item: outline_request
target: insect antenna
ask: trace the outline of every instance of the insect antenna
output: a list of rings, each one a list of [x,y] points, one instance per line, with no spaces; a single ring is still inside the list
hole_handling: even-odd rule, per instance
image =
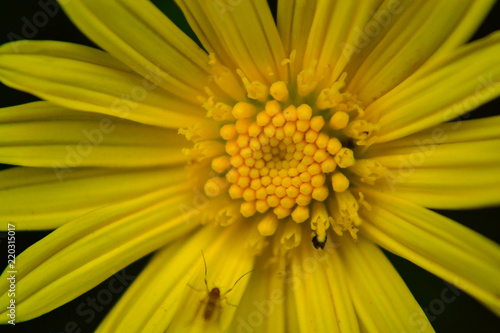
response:
[[[207,279],[207,265],[206,260],[202,249],[201,251],[204,263],[205,273],[204,277],[204,281],[206,288],[206,289],[209,294],[210,290],[208,286]]]
[[[225,295],[230,292],[241,279],[245,276],[253,271],[254,270],[251,270],[247,272],[238,278],[230,289],[229,289],[222,295]]]

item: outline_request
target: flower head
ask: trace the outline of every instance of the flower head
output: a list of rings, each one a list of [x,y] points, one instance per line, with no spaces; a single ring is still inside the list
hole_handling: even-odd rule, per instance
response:
[[[435,2],[389,1],[279,1],[276,25],[266,1],[176,1],[203,46],[202,50],[148,1],[74,1],[60,3],[73,22],[105,51],[67,43],[24,41],[6,44],[0,48],[0,79],[6,84],[47,100],[1,110],[5,138],[0,141],[0,161],[21,166],[0,173],[0,199],[7,203],[0,211],[5,220],[22,229],[58,228],[18,257],[19,320],[28,320],[49,311],[82,294],[123,267],[153,251],[159,251],[102,324],[100,331],[230,331],[284,332],[433,331],[424,313],[378,246],[402,256],[473,295],[495,313],[500,314],[500,246],[428,209],[476,207],[499,204],[499,118],[447,122],[500,95],[500,38],[497,33],[468,45],[464,43],[491,7],[492,1]],[[2,279],[4,293],[0,302],[9,302],[6,279]],[[29,193],[32,203],[19,200]],[[51,194],[51,202],[39,199]]]

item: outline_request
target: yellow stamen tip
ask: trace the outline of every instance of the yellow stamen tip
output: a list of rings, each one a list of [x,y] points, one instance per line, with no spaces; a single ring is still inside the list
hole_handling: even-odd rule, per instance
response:
[[[332,187],[335,192],[343,192],[348,189],[348,188],[350,184],[348,179],[344,174],[340,172],[337,172],[332,175]]]
[[[288,89],[286,83],[282,81],[276,81],[271,85],[270,89],[270,93],[272,97],[276,100],[283,102],[284,102],[288,99],[289,95]]]
[[[232,114],[236,119],[238,119],[247,118],[252,116],[257,113],[257,111],[256,107],[252,104],[245,102],[239,102],[233,107]]]
[[[345,112],[340,111],[333,114],[329,122],[329,126],[333,129],[338,130],[345,128],[348,125],[349,121],[349,115]]]
[[[298,223],[301,223],[305,221],[309,218],[309,208],[305,206],[297,206],[294,210],[291,215],[293,220]]]

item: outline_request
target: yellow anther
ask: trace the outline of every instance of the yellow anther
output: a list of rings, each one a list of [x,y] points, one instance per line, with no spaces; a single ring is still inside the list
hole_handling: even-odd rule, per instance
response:
[[[296,199],[297,204],[300,206],[306,206],[310,204],[311,200],[312,199],[310,195],[300,194],[299,194]]]
[[[297,110],[295,106],[293,105],[289,105],[283,112],[284,116],[287,121],[296,121],[297,119]]]
[[[270,168],[269,175],[272,179],[273,178],[277,176],[278,174],[278,170],[277,170],[274,168],[272,168],[271,170]]]
[[[293,220],[298,223],[301,223],[305,221],[309,218],[309,208],[305,206],[300,206],[299,204],[294,210],[291,215]]]
[[[312,143],[305,145],[303,152],[306,156],[313,156],[317,149],[315,144],[310,144]]]
[[[312,198],[318,201],[323,201],[328,197],[329,193],[328,188],[325,186],[321,186],[323,187],[315,188],[312,192]]]
[[[296,144],[296,151],[302,152],[304,149],[307,143],[303,141],[302,141]]]
[[[259,199],[265,200],[267,197],[267,193],[265,188],[264,187],[260,187],[260,188],[256,190],[256,198]]]
[[[257,200],[255,206],[256,204],[256,210],[260,213],[264,213],[270,208],[266,200]]]
[[[244,160],[241,155],[233,155],[232,157],[231,155],[230,161],[231,165],[235,167],[239,167],[239,166],[243,165]]]
[[[331,155],[335,155],[338,151],[339,152],[342,147],[342,145],[340,141],[337,138],[333,137],[333,138],[328,139],[327,150]]]
[[[261,160],[263,158],[263,154],[262,150],[256,150],[258,151],[254,151],[253,156],[253,158],[257,160]]]
[[[349,115],[345,112],[340,111],[333,114],[329,122],[329,126],[333,129],[338,130],[345,128],[348,125],[349,121]]]
[[[277,186],[273,184],[269,184],[266,188],[266,193],[270,195],[275,194],[276,188]]]
[[[301,132],[306,132],[309,128],[310,124],[309,120],[298,120],[296,123],[297,130]]]
[[[240,187],[245,188],[250,184],[250,178],[247,176],[240,176],[238,179],[237,183]]]
[[[294,143],[296,144],[302,141],[304,137],[304,133],[300,131],[296,131],[293,135],[292,138]]]
[[[248,146],[248,145],[250,138],[248,135],[244,134],[240,134],[236,140],[237,143],[240,148],[242,148]]]
[[[238,173],[243,176],[248,176],[250,171],[250,168],[248,166],[244,165],[243,165],[239,167],[238,168]]]
[[[275,195],[271,195],[267,197],[267,203],[268,203],[270,207],[277,207],[279,205],[280,199]]]
[[[261,112],[257,114],[256,121],[259,126],[263,127],[268,124],[271,120],[271,117],[265,112],[267,111],[261,111]]]
[[[247,118],[243,118],[245,119],[241,119],[237,120],[235,124],[236,130],[239,134],[247,133],[248,129],[249,125],[250,127],[251,121]]]
[[[252,149],[249,147],[245,147],[240,150],[240,155],[244,158],[246,159],[251,157],[253,153]]]
[[[288,173],[289,172],[285,169],[281,169],[278,171],[278,175],[282,178],[283,178],[287,177]]]
[[[306,142],[311,143],[315,142],[318,136],[318,134],[315,130],[311,129],[306,132],[305,137]]]
[[[299,161],[303,158],[304,154],[303,152],[297,151],[295,153],[294,151],[293,157],[295,160],[299,160]]]
[[[256,208],[254,200],[249,202],[243,202],[240,207],[240,213],[243,215],[241,216],[248,217],[253,216],[256,212]]]
[[[300,187],[300,193],[306,195],[307,195],[311,194],[314,188],[313,187],[309,182],[304,182]]]
[[[282,140],[285,136],[284,129],[281,127],[276,129],[275,138],[279,140]],[[284,145],[282,141],[281,143]]]
[[[302,158],[302,163],[307,166],[311,165],[314,161],[312,156],[304,156],[303,160]]]
[[[266,102],[265,109],[265,111],[269,117],[272,117],[279,113],[281,110],[281,106],[279,102],[275,100],[271,100],[271,101]]]
[[[236,137],[237,133],[235,125],[231,124],[227,124],[227,125],[222,126],[220,130],[220,134],[223,139],[227,141],[230,140],[234,139]]]
[[[301,104],[297,109],[297,116],[299,120],[310,120],[312,116],[312,110],[310,106],[306,104]]]
[[[286,147],[287,153],[291,153],[293,158],[293,153],[294,153],[296,149],[295,145],[289,144],[291,145],[287,145]]]
[[[315,187],[320,187],[324,184],[326,180],[326,176],[323,174],[316,174],[318,175],[314,175],[311,179],[311,185]]]
[[[332,187],[335,192],[344,192],[348,188],[350,183],[348,179],[344,174],[340,172],[337,172],[332,175]]]
[[[271,139],[270,137],[270,143],[271,147],[274,147],[271,150],[271,152],[275,155],[279,153],[280,149],[278,146],[280,142],[276,137],[272,137]]]
[[[260,175],[263,176],[267,176],[269,173],[269,168],[265,167],[262,167],[260,170]]]
[[[257,226],[259,233],[263,236],[270,236],[274,234],[278,226],[278,221],[277,216],[271,213],[268,213],[261,219]]]
[[[226,180],[231,183],[236,183],[239,177],[239,173],[238,173],[237,169],[230,169],[226,175]]]
[[[289,197],[284,197],[280,202],[280,206],[284,207],[285,208],[292,208],[295,204],[295,200]]]
[[[243,192],[243,199],[247,201],[251,201],[255,200],[256,196],[255,194],[255,190],[251,188],[247,187]]]
[[[313,176],[321,173],[321,166],[317,163],[312,163],[307,169],[308,173]]]
[[[289,146],[290,147],[293,147],[294,152],[295,150],[294,144],[293,146],[292,143],[293,141],[291,137],[286,136],[283,140],[282,142],[286,145],[287,145],[287,150]]]
[[[289,167],[292,168],[297,168],[297,167],[299,163],[299,161],[294,159],[289,162]]]
[[[272,118],[272,122],[275,127],[278,127],[283,126],[286,120],[283,114],[284,113],[278,113]]]
[[[264,134],[269,138],[273,137],[276,131],[276,129],[274,125],[270,123],[264,127]]]
[[[320,149],[322,150],[318,150],[314,153],[313,158],[316,162],[321,163],[327,159],[330,155],[324,150]]]
[[[316,116],[312,118],[310,122],[310,127],[317,132],[319,132],[323,127],[325,123],[324,118],[321,116]]]
[[[297,177],[293,177],[292,179],[292,183],[295,187],[299,188],[302,183],[301,179],[299,178],[301,177],[295,176]]]
[[[288,89],[286,83],[282,81],[276,81],[271,85],[270,89],[270,93],[272,97],[276,100],[283,102],[284,102],[288,99],[289,95]]]
[[[297,171],[300,173],[305,172],[303,171],[307,170],[307,166],[302,163],[299,163],[296,167]]]
[[[261,179],[252,179],[250,186],[252,189],[256,190],[260,188],[261,188],[262,184],[261,183]]]
[[[334,156],[335,161],[340,168],[346,168],[351,166],[354,165],[355,161],[352,150],[347,148],[341,148],[338,153]]]
[[[299,194],[300,192],[298,187],[293,186],[289,186],[286,190],[286,193],[288,197],[292,198],[296,198]]]
[[[245,102],[239,102],[235,104],[232,110],[232,115],[237,119],[247,118],[252,116],[256,114],[257,112],[257,108],[252,104]]]
[[[269,144],[269,138],[265,133],[261,133],[258,138],[261,144],[264,146],[268,144]]]
[[[329,136],[327,134],[323,133],[319,133],[317,138],[316,141],[316,145],[321,149],[325,149],[327,146],[329,140]]]
[[[242,198],[243,194],[243,189],[237,185],[236,184],[232,184],[234,185],[231,185],[228,191],[229,194],[232,199],[237,199]]]
[[[230,167],[230,160],[229,156],[225,155],[223,155],[213,159],[211,165],[212,169],[217,172],[220,173],[226,170]]]
[[[256,151],[260,150],[261,146],[261,145],[260,141],[256,138],[251,138],[253,139],[250,139],[249,147],[254,151]]]
[[[276,189],[275,194],[280,198],[282,198],[286,196],[286,188],[282,186],[278,186]]]
[[[281,177],[279,176],[275,176],[272,181],[274,185],[279,186],[281,185]]]
[[[288,174],[291,178],[292,177],[298,176],[299,172],[298,171],[295,167],[290,167],[288,170]]]
[[[215,178],[211,178],[205,183],[204,187],[204,191],[206,195],[210,197],[214,197],[219,195],[226,191],[229,185],[229,183],[222,177],[213,177]]]
[[[257,137],[260,133],[262,128],[258,124],[254,122],[253,124],[252,122],[248,128],[248,135],[251,137]]]
[[[284,186],[286,188],[290,186],[291,186],[292,182],[291,184],[292,181],[290,177],[285,177],[283,178],[282,179],[282,186]],[[287,170],[284,170],[284,171],[288,173]]]
[[[259,169],[255,168],[252,168],[250,171],[249,175],[251,179],[255,179],[261,176],[260,175]],[[247,159],[246,162],[249,160],[251,159]]]
[[[277,206],[273,211],[276,215],[279,218],[277,219],[282,219],[290,215],[290,209],[281,206]]]
[[[336,167],[336,163],[333,157],[328,157],[326,160],[321,163],[321,169],[323,173],[329,173],[334,171]]]

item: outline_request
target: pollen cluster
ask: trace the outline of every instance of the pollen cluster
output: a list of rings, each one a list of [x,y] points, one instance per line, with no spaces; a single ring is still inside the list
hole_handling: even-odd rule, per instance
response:
[[[211,126],[200,126],[181,131],[194,143],[194,149],[187,149],[186,153],[201,167],[209,163],[211,171],[200,178],[205,179],[200,183],[206,196],[213,199],[208,219],[226,225],[249,218],[257,222],[259,233],[265,236],[273,235],[277,228],[280,220],[285,221],[281,241],[287,249],[300,243],[300,236],[296,236],[299,229],[293,226],[308,221],[313,235],[313,244],[316,248],[325,246],[328,227],[340,236],[346,230],[356,239],[356,234],[361,221],[358,215],[359,204],[364,203],[362,194],[352,188],[351,177],[356,177],[363,182],[375,182],[385,170],[368,160],[355,160],[354,146],[369,145],[376,126],[361,118],[364,112],[355,96],[343,91],[345,74],[329,86],[315,93],[306,87],[315,86],[299,79],[291,94],[287,81],[275,81],[269,87],[257,81],[251,82],[237,69],[247,95],[232,103],[223,102],[208,90],[209,98],[203,102],[208,117],[215,121]],[[225,88],[236,87],[237,80],[227,68],[223,68],[214,61],[214,80],[234,80],[220,86]],[[232,95],[238,96],[236,89]]]

